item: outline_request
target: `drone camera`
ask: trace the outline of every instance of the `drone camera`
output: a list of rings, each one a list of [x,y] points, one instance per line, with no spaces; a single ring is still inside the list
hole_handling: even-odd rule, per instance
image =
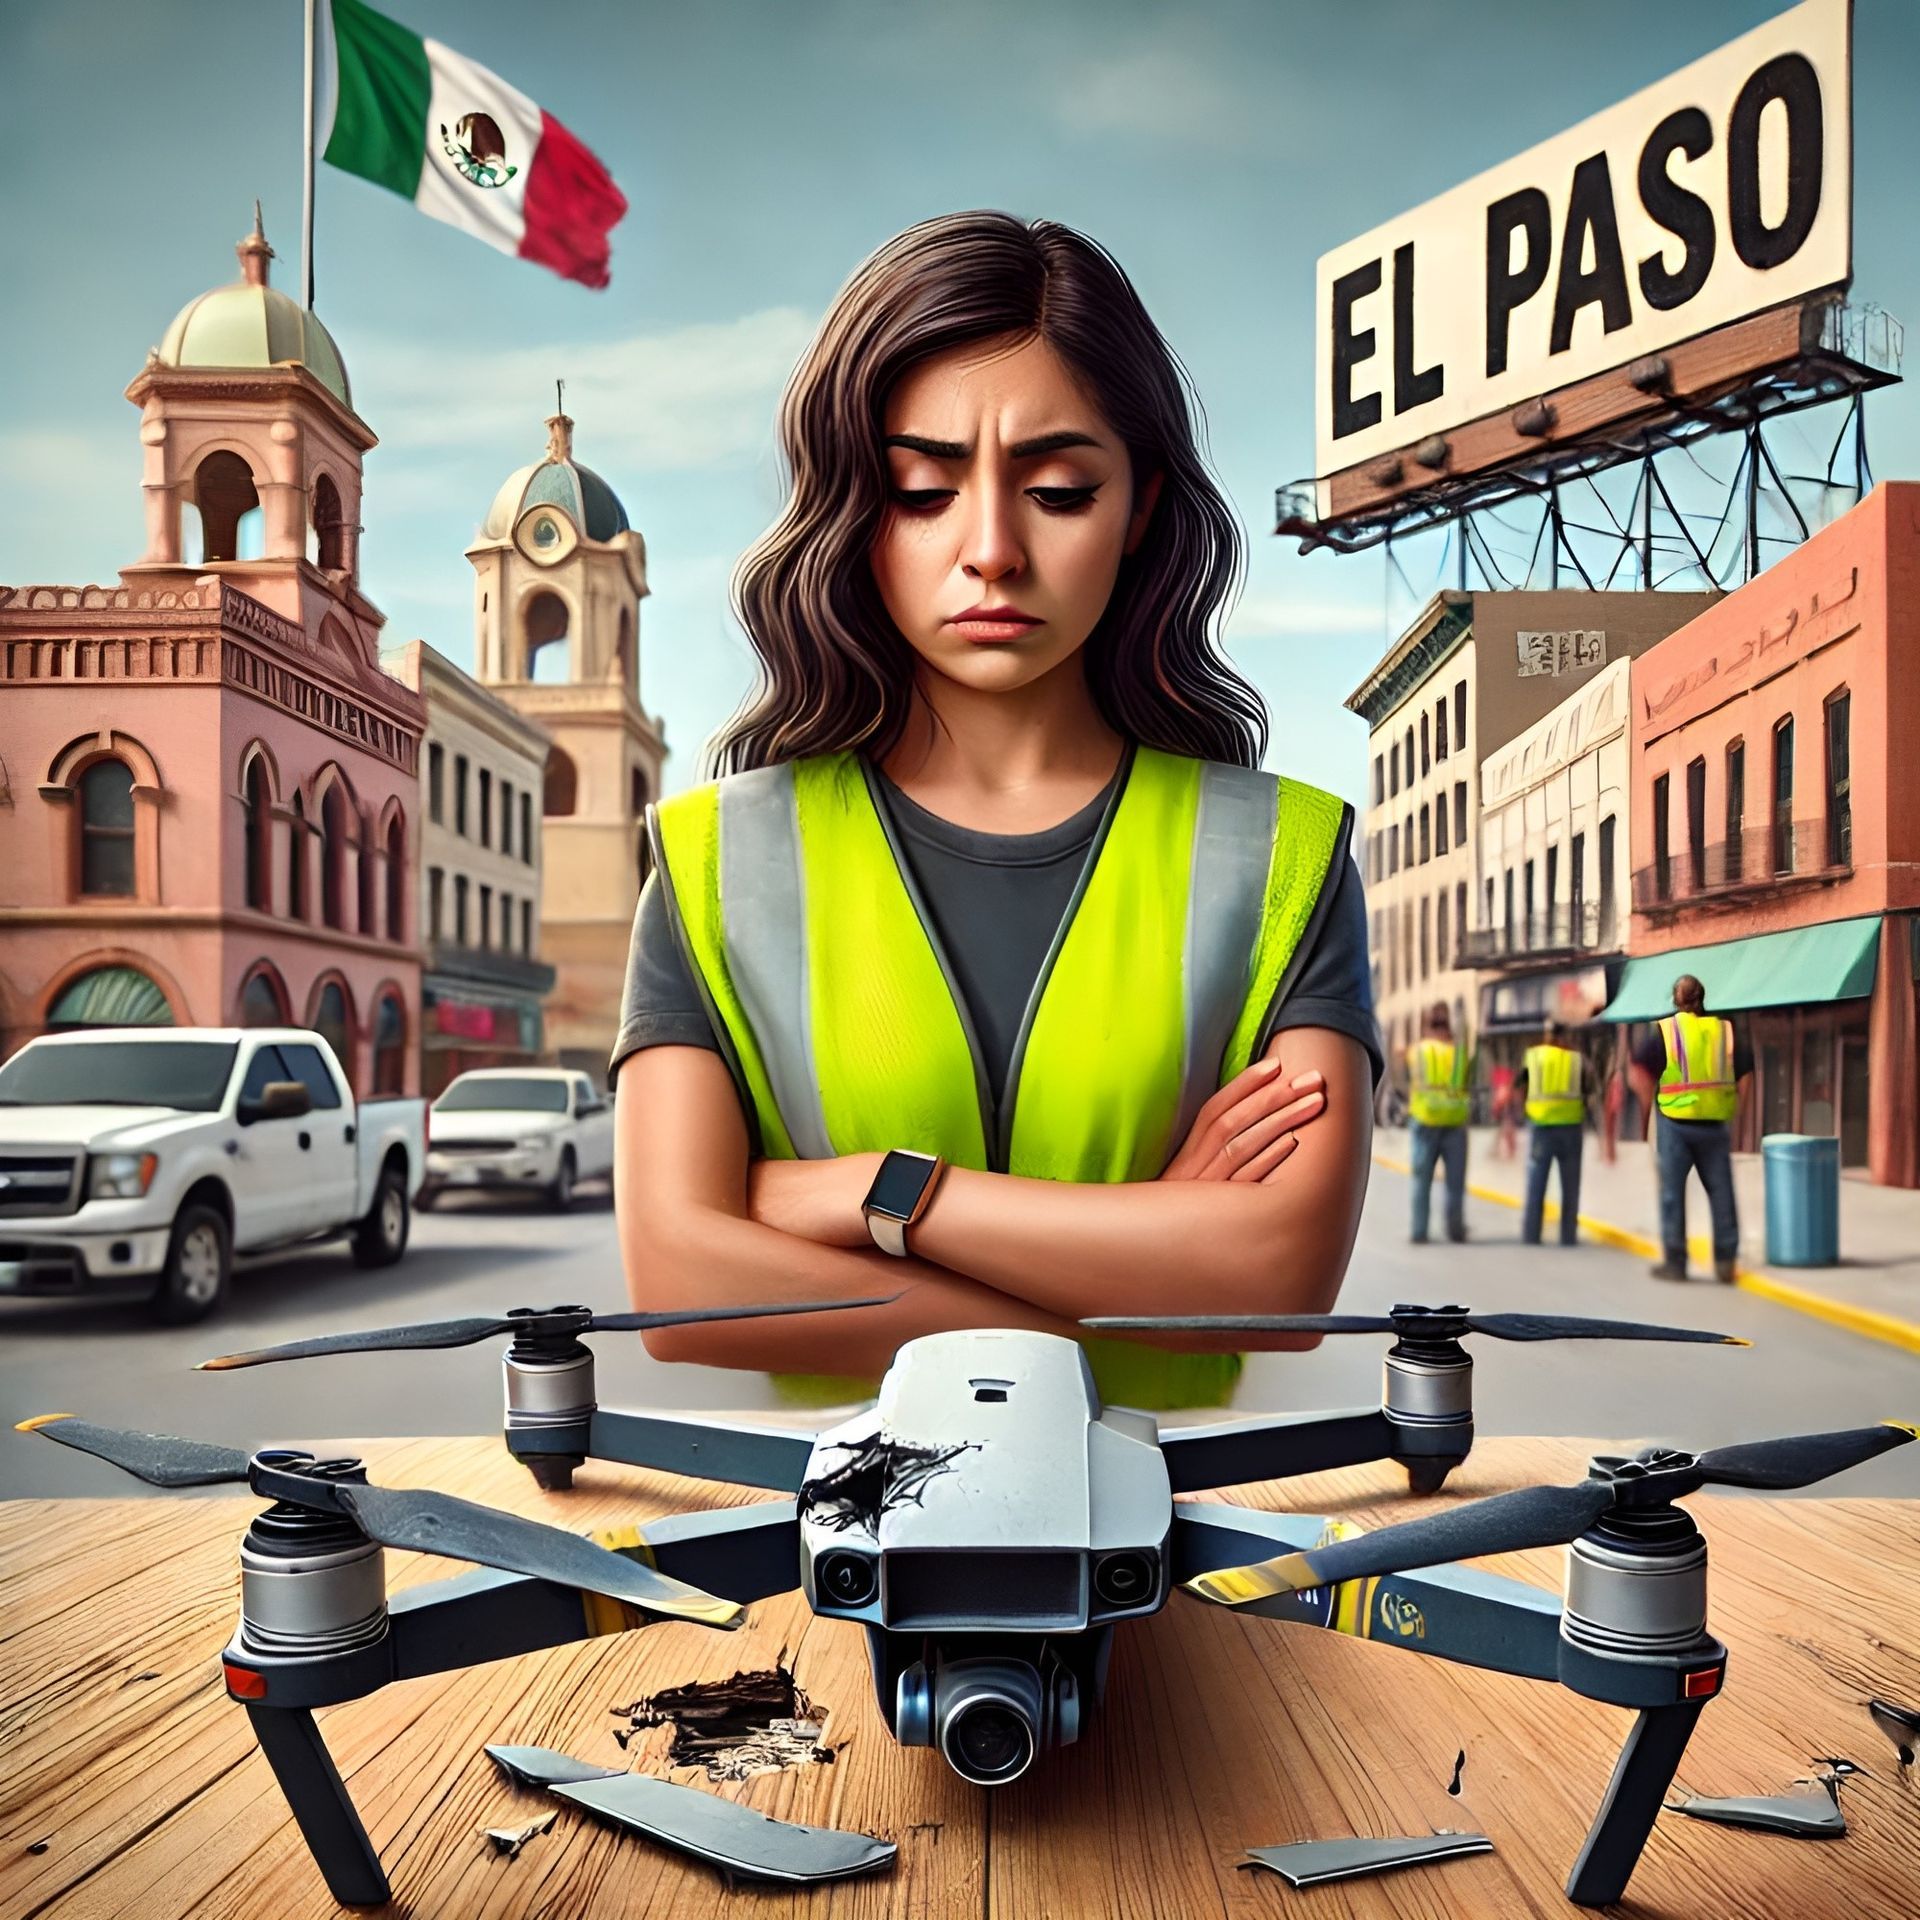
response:
[[[836,1550],[821,1557],[816,1566],[816,1582],[822,1598],[834,1605],[850,1608],[864,1607],[872,1602],[878,1592],[878,1568],[872,1556],[848,1550]]]
[[[981,1659],[939,1663],[932,1688],[935,1742],[955,1772],[974,1785],[1005,1785],[1029,1769],[1039,1749],[1046,1720],[1046,1690],[1038,1669],[1026,1661]]]

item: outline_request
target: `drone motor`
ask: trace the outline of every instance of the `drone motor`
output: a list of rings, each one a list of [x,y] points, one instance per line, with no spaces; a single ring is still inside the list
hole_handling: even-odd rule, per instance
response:
[[[241,1542],[241,1646],[252,1656],[293,1658],[342,1654],[378,1642],[388,1630],[384,1552],[349,1516],[278,1501],[255,1518]],[[365,1468],[358,1459],[315,1460],[310,1454],[271,1449],[259,1456],[264,1463],[307,1478],[366,1484]]]
[[[1691,1518],[1669,1495],[1698,1483],[1680,1480],[1695,1464],[1692,1455],[1664,1453],[1642,1462],[1601,1455],[1590,1464],[1593,1477],[1611,1481],[1618,1491],[1617,1503],[1568,1547],[1562,1634],[1569,1643],[1602,1654],[1660,1658],[1687,1651],[1706,1638],[1708,1545]]]

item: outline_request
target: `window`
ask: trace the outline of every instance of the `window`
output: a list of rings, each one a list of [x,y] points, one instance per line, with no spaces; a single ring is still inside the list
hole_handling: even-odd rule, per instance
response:
[[[1456,941],[1463,943],[1468,929],[1467,894],[1467,883],[1463,881],[1456,884],[1454,900],[1454,925]]]
[[[1420,720],[1420,770],[1423,778],[1431,771],[1431,735],[1428,715],[1423,711]]]
[[[1687,818],[1690,886],[1695,893],[1704,890],[1706,879],[1706,863],[1705,858],[1706,832],[1705,813],[1706,763],[1704,757],[1697,757],[1687,765]]]
[[[1514,950],[1514,874],[1512,868],[1506,868],[1503,878],[1503,912],[1504,943],[1506,950],[1510,952]]]
[[[498,944],[501,950],[511,952],[513,945],[513,897],[502,889],[499,906],[499,933]]]
[[[483,847],[492,844],[492,776],[490,770],[482,768],[478,776],[478,840]]]
[[[1598,849],[1599,877],[1599,937],[1601,945],[1611,948],[1616,944],[1615,852],[1616,820],[1610,816],[1600,822]]]
[[[260,1045],[250,1060],[237,1097],[239,1101],[257,1102],[263,1098],[267,1087],[272,1084],[291,1082],[295,1077],[275,1045]],[[256,1024],[273,1025],[273,1021],[264,1021]]]
[[[248,762],[243,784],[245,808],[244,849],[244,899],[248,907],[263,911],[271,911],[271,860],[272,838],[271,800],[263,757],[256,753]]]
[[[1423,804],[1419,812],[1419,857],[1422,864],[1427,863],[1432,856],[1430,821],[1430,807]]]
[[[1381,804],[1385,797],[1385,776],[1382,756],[1375,754],[1372,759],[1372,797],[1375,805]]]
[[[1444,971],[1451,967],[1451,957],[1449,947],[1449,902],[1444,888],[1436,897],[1435,910],[1436,931],[1435,936],[1435,958],[1437,970]],[[1441,709],[1444,714],[1444,702]]]
[[[1536,919],[1535,880],[1535,860],[1527,859],[1523,865],[1524,940],[1529,950],[1537,943],[1538,923]]]
[[[81,823],[81,889],[82,895],[131,897],[134,893],[134,836],[133,771],[124,761],[104,760],[91,767],[79,780]]]
[[[341,1105],[338,1089],[317,1049],[306,1043],[286,1043],[279,1049],[287,1070],[308,1088],[314,1111],[337,1111]],[[330,997],[344,1019],[346,1002],[338,985],[330,984],[322,996],[322,1007],[326,1006]],[[345,1043],[343,1030],[342,1042],[335,1046],[335,1055],[345,1072],[347,1055],[340,1049]],[[332,1037],[316,1020],[316,1028],[333,1044]]]
[[[1655,884],[1657,899],[1665,900],[1671,897],[1671,875],[1669,833],[1670,797],[1670,777],[1664,773],[1656,778],[1653,788],[1653,833]]]
[[[444,870],[438,867],[429,869],[429,928],[430,938],[437,941],[442,937],[444,920]]]
[[[1400,765],[1398,740],[1393,740],[1389,747],[1389,796],[1397,796],[1400,788]]]
[[[1549,847],[1546,854],[1545,877],[1545,890],[1543,902],[1543,924],[1546,930],[1545,941],[1549,946],[1556,944],[1553,929],[1554,912],[1558,890],[1559,847],[1555,845]]]
[[[1454,718],[1454,745],[1456,751],[1465,752],[1467,743],[1467,690],[1463,680],[1455,685],[1453,692]]]
[[[1435,728],[1435,762],[1445,761],[1449,750],[1448,704],[1444,695],[1436,704],[1434,716]]]
[[[303,797],[296,791],[292,802],[288,849],[288,912],[294,919],[305,919],[307,915],[306,872],[308,835]]]
[[[520,903],[520,947],[523,954],[531,956],[533,952],[533,930],[531,901],[523,899]]]
[[[1828,807],[1827,826],[1827,865],[1834,867],[1851,867],[1850,737],[1850,694],[1844,689],[1829,698],[1825,705]]]
[[[240,1023],[244,1028],[282,1026],[290,1024],[290,1014],[275,986],[273,976],[263,966],[254,971],[247,980],[242,992],[240,1007]]]
[[[1790,715],[1775,728],[1773,738],[1773,808],[1772,813],[1773,869],[1776,874],[1794,871],[1793,807],[1794,799],[1794,721]]]
[[[574,760],[561,748],[557,746],[550,750],[545,773],[543,800],[543,815],[568,817],[574,813],[577,800],[577,776]]]
[[[492,908],[493,890],[490,885],[482,884],[479,890],[478,944],[483,949],[492,946]]]
[[[1458,845],[1464,847],[1467,841],[1467,783],[1463,780],[1455,784],[1453,802],[1454,841]]]
[[[1449,851],[1448,818],[1448,809],[1446,801],[1443,796],[1434,806],[1435,851],[1436,857],[1443,856]]]
[[[454,940],[457,945],[464,947],[469,945],[469,881],[466,875],[456,875],[454,883],[455,920]]]
[[[1388,863],[1388,871],[1390,875],[1398,873],[1400,864],[1400,839],[1398,829],[1390,826],[1386,832]]]
[[[1410,988],[1414,985],[1413,956],[1413,902],[1409,900],[1402,903],[1400,918],[1401,960],[1403,978]]]
[[[163,991],[143,971],[125,965],[92,969],[67,982],[48,1012],[49,1029],[85,1027],[174,1024],[174,1015]],[[59,1077],[58,1100],[77,1100],[116,1091],[125,1083],[112,1069],[128,1064],[118,1057],[128,1050],[119,1047],[98,1055],[90,1048],[85,1061],[77,1061],[65,1049],[51,1055],[50,1071]],[[145,1073],[149,1068],[166,1080],[169,1068],[183,1063],[184,1053],[168,1045],[165,1060],[152,1059],[146,1047],[138,1049],[147,1064],[135,1067],[133,1077],[146,1086]],[[6,1067],[10,1093],[25,1090],[19,1083],[32,1075],[20,1072],[21,1055],[17,1055]],[[220,1049],[219,1085],[224,1086],[232,1050]],[[203,1111],[212,1109],[171,1097],[157,1103]],[[51,1088],[47,1099],[33,1104],[56,1104]]]
[[[1419,977],[1424,982],[1429,976],[1431,969],[1430,928],[1430,900],[1424,895],[1420,901],[1419,924]]]
[[[374,1021],[372,1090],[376,1094],[398,1095],[404,1090],[406,1022],[403,1008],[396,994],[387,991],[377,1002]]]
[[[1728,880],[1737,880],[1742,876],[1744,865],[1744,811],[1745,789],[1744,741],[1735,739],[1726,749],[1726,872]]]
[[[1485,913],[1484,926],[1491,931],[1495,926],[1495,881],[1490,875],[1485,882]]]
[[[500,786],[500,808],[501,822],[500,851],[505,855],[511,856],[512,850],[513,824],[513,788],[510,782],[502,779]]]
[[[520,841],[521,857],[524,863],[532,865],[534,857],[534,843],[531,821],[531,795],[523,791],[519,797],[520,815]]]
[[[386,931],[388,939],[396,944],[402,942],[405,919],[405,887],[407,866],[403,816],[397,811],[389,821],[386,846],[385,901]]]
[[[346,871],[349,846],[347,804],[339,782],[329,784],[321,800],[319,812],[319,828],[322,892],[322,918],[327,926],[344,930],[346,926]]]
[[[465,755],[456,755],[454,765],[454,780],[455,832],[465,838],[468,833],[468,820],[467,797],[469,763]]]
[[[429,744],[428,758],[429,817],[433,823],[442,823],[444,818],[444,747],[438,742]]]
[[[1585,852],[1585,834],[1580,833],[1572,836],[1569,851],[1569,927],[1572,944],[1583,946],[1589,944],[1584,924]]]
[[[1414,740],[1414,730],[1410,723],[1405,729],[1403,746],[1405,775],[1405,784],[1409,790],[1413,787],[1415,777]]]

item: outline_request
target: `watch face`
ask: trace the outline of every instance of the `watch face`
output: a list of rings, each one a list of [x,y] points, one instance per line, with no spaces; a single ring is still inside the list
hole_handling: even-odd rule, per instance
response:
[[[892,1152],[887,1155],[869,1193],[867,1205],[878,1212],[903,1221],[910,1217],[932,1172],[932,1161],[902,1152]]]

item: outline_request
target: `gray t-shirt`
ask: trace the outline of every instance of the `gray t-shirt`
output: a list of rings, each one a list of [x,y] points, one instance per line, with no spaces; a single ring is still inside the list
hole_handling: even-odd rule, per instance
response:
[[[1001,836],[961,827],[930,813],[880,774],[875,786],[956,978],[981,1046],[993,1099],[1001,1100],[1017,1034],[1033,987],[1072,894],[1113,789],[1112,784],[1075,816],[1037,833]],[[1384,1062],[1372,1006],[1365,909],[1359,872],[1351,858],[1343,858],[1297,958],[1294,983],[1274,1028],[1323,1027],[1348,1034],[1367,1048],[1376,1084]],[[681,1044],[720,1050],[694,981],[673,936],[657,877],[650,877],[641,896],[631,944],[620,1031],[611,1060],[610,1077],[631,1053],[652,1045]]]

